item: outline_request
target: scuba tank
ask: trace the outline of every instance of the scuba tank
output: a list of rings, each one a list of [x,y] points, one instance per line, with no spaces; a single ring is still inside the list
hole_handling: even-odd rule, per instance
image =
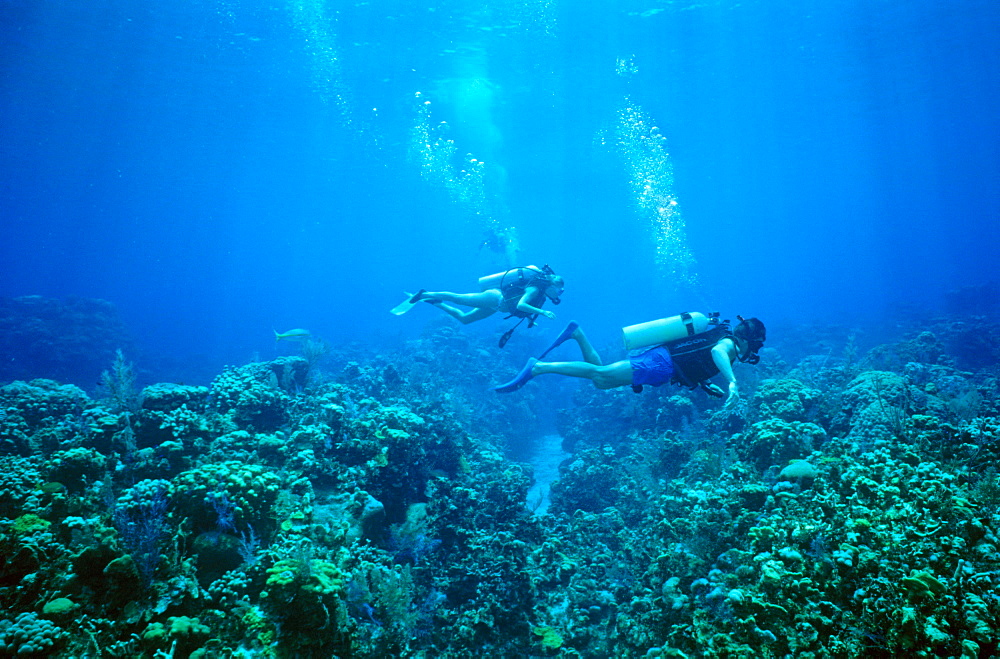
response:
[[[706,331],[712,326],[720,324],[718,311],[707,315],[697,312],[691,312],[634,325],[623,327],[622,331],[625,348],[630,351],[661,344],[695,335]]]
[[[485,291],[491,289],[500,289],[511,284],[520,283],[535,279],[539,276],[544,276],[545,272],[536,266],[531,265],[511,269],[479,278],[480,291]]]

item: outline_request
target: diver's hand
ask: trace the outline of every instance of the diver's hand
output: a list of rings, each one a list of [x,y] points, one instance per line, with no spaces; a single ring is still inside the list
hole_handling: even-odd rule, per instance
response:
[[[728,389],[728,395],[724,405],[724,407],[729,408],[735,405],[740,398],[739,391],[737,383],[734,381],[730,383]]]
[[[540,310],[540,314],[551,320],[551,319],[555,319],[556,315],[554,312],[547,310]]]

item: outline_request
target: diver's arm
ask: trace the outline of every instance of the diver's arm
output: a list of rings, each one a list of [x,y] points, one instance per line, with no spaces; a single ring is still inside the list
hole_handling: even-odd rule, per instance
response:
[[[541,309],[530,304],[530,300],[534,299],[536,296],[540,296],[544,301],[544,292],[540,289],[536,287],[528,287],[520,299],[517,306],[517,310],[523,313],[533,315],[542,315],[550,319],[556,318],[554,312]]]
[[[732,364],[736,357],[736,349],[732,339],[726,338],[721,341],[712,348],[712,358],[721,375],[728,381],[728,394],[725,404],[726,408],[732,405],[739,399],[739,392],[737,382],[733,371]]]

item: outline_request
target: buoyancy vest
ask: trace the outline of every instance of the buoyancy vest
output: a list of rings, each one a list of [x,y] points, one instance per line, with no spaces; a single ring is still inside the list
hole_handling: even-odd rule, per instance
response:
[[[509,296],[504,291],[504,298],[498,307],[499,311],[506,313],[512,316],[521,318],[533,315],[529,312],[523,312],[517,308],[526,290],[522,289],[514,292]],[[543,292],[539,291],[536,295],[532,295],[527,301],[530,305],[540,309],[545,303],[546,297]]]
[[[686,338],[673,341],[663,344],[670,352],[675,368],[671,382],[694,389],[710,378],[718,374],[719,370],[712,356],[712,349],[723,339],[732,337],[732,330],[726,322],[701,333]]]
[[[521,311],[516,308],[527,290],[532,287],[539,288],[538,292],[529,299],[528,303],[537,308],[541,308],[547,300],[543,289],[551,282],[551,277],[544,271],[534,266],[528,266],[511,269],[500,278],[499,286],[503,299],[498,308],[501,311],[515,317],[524,318],[533,314]]]

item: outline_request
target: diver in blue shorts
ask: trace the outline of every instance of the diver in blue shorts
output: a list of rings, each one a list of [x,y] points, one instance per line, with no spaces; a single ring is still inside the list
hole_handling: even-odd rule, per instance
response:
[[[535,376],[546,374],[555,374],[589,379],[600,389],[610,389],[630,385],[637,393],[645,386],[659,386],[670,383],[691,387],[700,386],[709,393],[719,397],[726,396],[725,406],[732,406],[739,398],[739,391],[732,364],[737,361],[755,364],[760,360],[757,353],[766,339],[766,328],[759,319],[738,317],[741,322],[731,331],[727,321],[692,336],[687,340],[670,342],[674,352],[665,344],[654,346],[624,360],[605,365],[577,323],[571,322],[541,357],[572,337],[579,345],[584,361],[562,362],[546,362],[532,358],[512,381],[494,388],[498,393],[509,393],[520,388]],[[728,383],[728,395],[717,385],[710,383],[709,379],[721,373]]]

